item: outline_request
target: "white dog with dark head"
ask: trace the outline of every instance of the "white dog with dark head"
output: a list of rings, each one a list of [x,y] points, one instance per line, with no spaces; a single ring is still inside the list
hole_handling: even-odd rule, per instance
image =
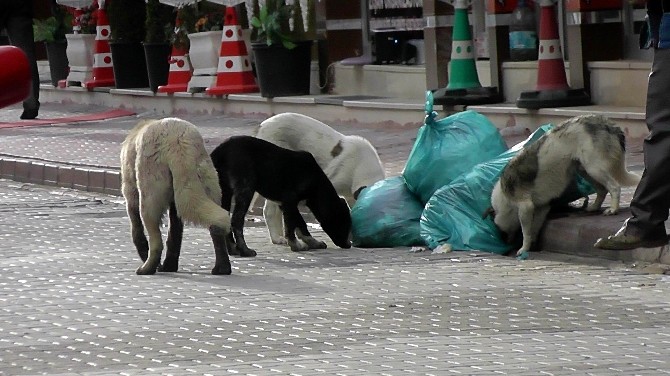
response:
[[[369,141],[362,137],[353,135],[344,135],[319,120],[297,113],[282,113],[269,118],[260,124],[256,137],[273,143],[286,149],[307,151],[312,154],[335,188],[338,194],[346,198],[351,202],[357,198],[361,190],[385,178],[384,168],[375,148]],[[280,208],[276,203],[266,200],[263,212],[272,242],[276,244],[284,244],[282,217]]]
[[[606,117],[595,115],[585,115],[568,119],[549,131],[534,143],[525,148],[512,158],[501,174],[492,191],[490,212],[494,215],[494,221],[504,238],[512,242],[520,227],[524,240],[516,255],[520,255],[530,250],[542,227],[553,201],[561,196],[574,180],[577,172],[590,182],[596,191],[597,197],[587,208],[588,212],[599,210],[608,191],[611,196],[611,204],[602,214],[611,215],[618,212],[621,186],[636,186],[639,182],[640,176],[627,171],[625,163],[625,136],[622,130]]]

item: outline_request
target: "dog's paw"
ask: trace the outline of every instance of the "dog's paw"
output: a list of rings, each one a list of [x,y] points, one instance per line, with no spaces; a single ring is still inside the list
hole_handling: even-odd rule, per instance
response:
[[[307,244],[308,249],[325,249],[327,248],[327,244],[325,242],[312,238],[306,238],[302,240]]]
[[[229,255],[237,255],[241,257],[254,257],[258,254],[257,253],[256,251],[245,246],[244,247],[236,246],[233,248],[235,249],[235,253],[229,252]]]
[[[272,243],[278,245],[284,245],[288,244],[288,243],[285,237],[279,237],[275,238],[271,238]]]
[[[163,263],[163,264],[158,266],[157,271],[162,272],[177,272],[178,270],[178,260],[174,259],[166,258]]]
[[[239,252],[240,257],[254,257],[258,254],[257,253],[255,250],[247,248],[247,249],[243,251],[241,249],[240,254]]]
[[[603,215],[609,216],[610,215],[614,215],[618,213],[618,210],[616,210],[612,208],[608,208],[603,211]]]
[[[138,268],[136,270],[136,274],[139,275],[151,275],[155,274],[157,269],[158,265],[150,265],[146,262]]]
[[[304,243],[296,241],[292,242],[289,242],[289,246],[292,252],[302,252],[307,251],[311,248]]]
[[[516,259],[519,260],[525,260],[529,258],[529,253],[530,252],[526,251],[519,250],[516,255]]]
[[[230,275],[232,272],[232,270],[230,262],[225,262],[220,265],[215,265],[211,272],[214,275]]]

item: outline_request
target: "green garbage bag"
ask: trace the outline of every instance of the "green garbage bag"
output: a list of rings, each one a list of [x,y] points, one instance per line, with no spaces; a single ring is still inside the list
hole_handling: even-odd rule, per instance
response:
[[[540,127],[525,140],[490,161],[479,164],[470,171],[458,177],[452,182],[436,191],[426,204],[420,220],[420,234],[430,248],[434,248],[442,244],[449,243],[454,250],[478,250],[500,254],[504,254],[517,246],[503,242],[493,221],[489,216],[482,218],[482,214],[490,207],[490,198],[493,187],[509,160],[524,147],[533,143],[553,127],[550,123]],[[559,201],[568,203],[595,192],[593,187],[581,177],[576,177],[577,189],[563,195]]]
[[[449,183],[461,174],[469,171],[473,166],[496,157],[507,149],[507,145],[497,129],[487,117],[474,111],[465,111],[437,120],[438,114],[433,111],[433,98],[432,93],[428,91],[425,109],[427,115],[423,126],[419,129],[416,140],[410,153],[402,174],[409,189],[420,198],[422,203],[426,203],[436,190]]]
[[[352,244],[357,247],[393,247],[426,245],[419,233],[419,221],[424,208],[419,199],[410,192],[401,176],[395,176],[378,182],[363,190],[359,196],[351,211],[352,225]]]

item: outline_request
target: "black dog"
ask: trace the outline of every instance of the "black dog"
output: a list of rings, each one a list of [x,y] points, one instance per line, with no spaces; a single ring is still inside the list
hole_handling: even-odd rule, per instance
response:
[[[256,252],[247,246],[243,234],[244,218],[256,192],[268,200],[278,202],[282,210],[285,224],[285,236],[292,251],[300,251],[326,248],[326,244],[313,238],[309,233],[305,222],[298,209],[298,204],[304,201],[324,230],[336,245],[343,248],[350,248],[351,217],[349,208],[345,200],[339,197],[334,187],[311,154],[304,151],[293,151],[275,145],[267,141],[249,136],[233,136],[218,146],[210,155],[218,174],[222,193],[221,206],[230,212],[232,197],[235,201],[231,220],[232,234],[235,245],[227,247],[230,253],[248,257],[256,256]],[[296,238],[296,229],[298,237],[306,244],[300,244]]]

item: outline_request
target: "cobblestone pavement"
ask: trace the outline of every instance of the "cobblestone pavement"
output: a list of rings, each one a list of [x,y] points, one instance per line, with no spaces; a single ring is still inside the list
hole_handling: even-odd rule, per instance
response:
[[[215,257],[206,230],[186,227],[180,272],[137,277],[134,272],[140,261],[132,246],[122,200],[118,197],[0,180],[0,350],[0,375],[147,375],[228,374],[261,375],[455,374],[472,375],[656,375],[670,373],[669,276],[642,274],[619,263],[574,258],[543,252],[524,262],[491,254],[468,252],[433,254],[400,249],[334,249],[294,254],[286,248],[270,244],[259,220],[247,223],[248,241],[260,254],[252,259],[233,258],[233,275],[216,277],[208,273]],[[316,229],[315,236],[325,240],[325,235]]]

